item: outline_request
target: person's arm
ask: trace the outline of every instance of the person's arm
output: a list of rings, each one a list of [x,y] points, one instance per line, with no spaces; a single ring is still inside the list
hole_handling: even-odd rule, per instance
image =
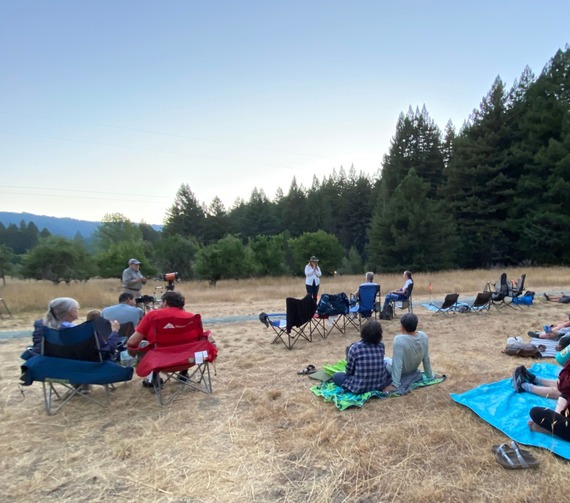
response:
[[[315,271],[315,275],[320,278],[322,274],[321,273],[320,267],[318,266],[317,266],[314,271]]]
[[[422,361],[425,374],[429,379],[433,379],[434,375],[431,366],[430,358],[428,349],[426,344],[426,350]]]
[[[401,378],[403,367],[403,348],[397,335],[394,340],[393,354],[392,363],[392,371],[391,375],[392,379],[392,385],[395,390],[399,388],[401,384]]]
[[[345,372],[347,376],[351,376],[354,375],[356,363],[356,355],[357,353],[355,344],[354,344],[350,346],[347,357],[347,363],[346,367]]]
[[[111,322],[111,328],[112,330],[108,337],[106,342],[112,352],[115,350],[118,344],[120,338],[119,334],[120,324],[118,321],[115,320]]]
[[[137,354],[137,347],[138,349],[140,343],[144,340],[144,336],[141,332],[135,331],[129,338],[127,342],[127,348],[131,356],[136,356]]]

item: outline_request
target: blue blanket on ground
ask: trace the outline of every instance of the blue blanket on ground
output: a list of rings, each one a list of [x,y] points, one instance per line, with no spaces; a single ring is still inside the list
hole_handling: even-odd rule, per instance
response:
[[[461,394],[450,394],[451,398],[456,402],[469,408],[485,421],[501,431],[512,439],[521,444],[545,448],[566,459],[570,459],[570,443],[553,436],[531,431],[527,424],[530,409],[535,406],[544,406],[554,409],[556,405],[556,400],[540,397],[527,392],[517,393],[513,390],[511,378],[496,382],[482,385]],[[530,370],[541,377],[552,379],[556,379],[561,367],[557,365],[548,363],[535,363]]]

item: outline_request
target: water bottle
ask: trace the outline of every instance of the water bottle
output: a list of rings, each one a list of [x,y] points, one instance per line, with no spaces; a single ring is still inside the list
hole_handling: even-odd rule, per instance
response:
[[[556,360],[559,365],[564,366],[566,363],[570,358],[570,345],[559,351],[556,355]]]
[[[125,367],[131,367],[134,365],[135,359],[129,354],[127,350],[125,350],[120,352],[120,364]]]

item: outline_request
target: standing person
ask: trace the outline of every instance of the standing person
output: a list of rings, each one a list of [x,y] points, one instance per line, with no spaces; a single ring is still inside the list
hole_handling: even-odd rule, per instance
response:
[[[387,306],[390,301],[407,300],[410,295],[410,290],[413,286],[412,273],[411,271],[405,270],[403,275],[405,282],[402,288],[397,290],[392,291],[386,294],[383,309],[385,310]]]
[[[387,369],[391,376],[392,380],[392,384],[383,390],[386,392],[397,391],[402,394],[407,392],[411,384],[421,380],[422,376],[418,368],[422,362],[424,371],[428,379],[433,379],[434,375],[431,366],[428,344],[428,337],[423,331],[417,331],[418,321],[418,317],[412,313],[406,313],[400,318],[401,326],[400,328],[402,333],[394,337],[392,362],[387,365]]]
[[[132,257],[128,262],[128,267],[122,272],[122,285],[125,292],[133,294],[135,298],[140,296],[143,285],[146,284],[147,280],[140,271],[140,261]]]
[[[318,265],[319,260],[314,255],[310,257],[309,261],[304,270],[306,278],[305,282],[307,294],[311,295],[314,299],[316,303],[317,300],[320,282],[320,278],[322,274],[320,269]]]
[[[124,292],[119,295],[118,304],[104,308],[102,311],[102,317],[110,321],[116,320],[121,324],[131,322],[135,328],[145,313],[142,308],[136,307],[135,298],[133,294],[129,292]]]
[[[371,319],[363,325],[361,332],[361,340],[353,344],[347,348],[347,358],[346,371],[333,374],[333,382],[351,393],[360,394],[370,391],[381,390],[387,386],[390,381],[384,357],[385,353],[385,348],[382,342],[382,328],[380,322]]]

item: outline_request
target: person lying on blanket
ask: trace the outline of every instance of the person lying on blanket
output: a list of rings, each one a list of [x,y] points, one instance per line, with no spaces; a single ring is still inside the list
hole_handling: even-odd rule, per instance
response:
[[[390,383],[390,379],[384,358],[385,348],[382,342],[382,328],[380,322],[371,319],[363,325],[361,332],[361,340],[353,344],[347,348],[347,360],[345,372],[338,372],[333,375],[333,380],[335,384],[352,393],[359,394],[384,388]]]
[[[406,393],[409,389],[410,385],[421,380],[422,376],[421,372],[417,369],[422,362],[424,371],[429,380],[434,378],[430,360],[427,335],[421,331],[417,331],[418,321],[418,317],[412,313],[405,313],[400,320],[402,334],[396,335],[394,339],[393,348],[393,356],[391,364],[387,364],[387,369],[391,376],[392,384],[383,390],[386,392],[398,391],[400,393]]]
[[[557,339],[562,336],[570,333],[570,312],[568,315],[568,320],[564,322],[557,325],[545,325],[545,330],[541,332],[535,331],[529,331],[528,334],[531,337],[545,339]]]
[[[565,364],[559,374],[557,384],[557,388],[559,395],[555,411],[545,407],[533,407],[529,413],[531,418],[528,422],[529,428],[534,431],[557,436],[566,441],[570,441],[570,420],[569,422],[570,413],[568,400],[570,396],[570,361]]]

